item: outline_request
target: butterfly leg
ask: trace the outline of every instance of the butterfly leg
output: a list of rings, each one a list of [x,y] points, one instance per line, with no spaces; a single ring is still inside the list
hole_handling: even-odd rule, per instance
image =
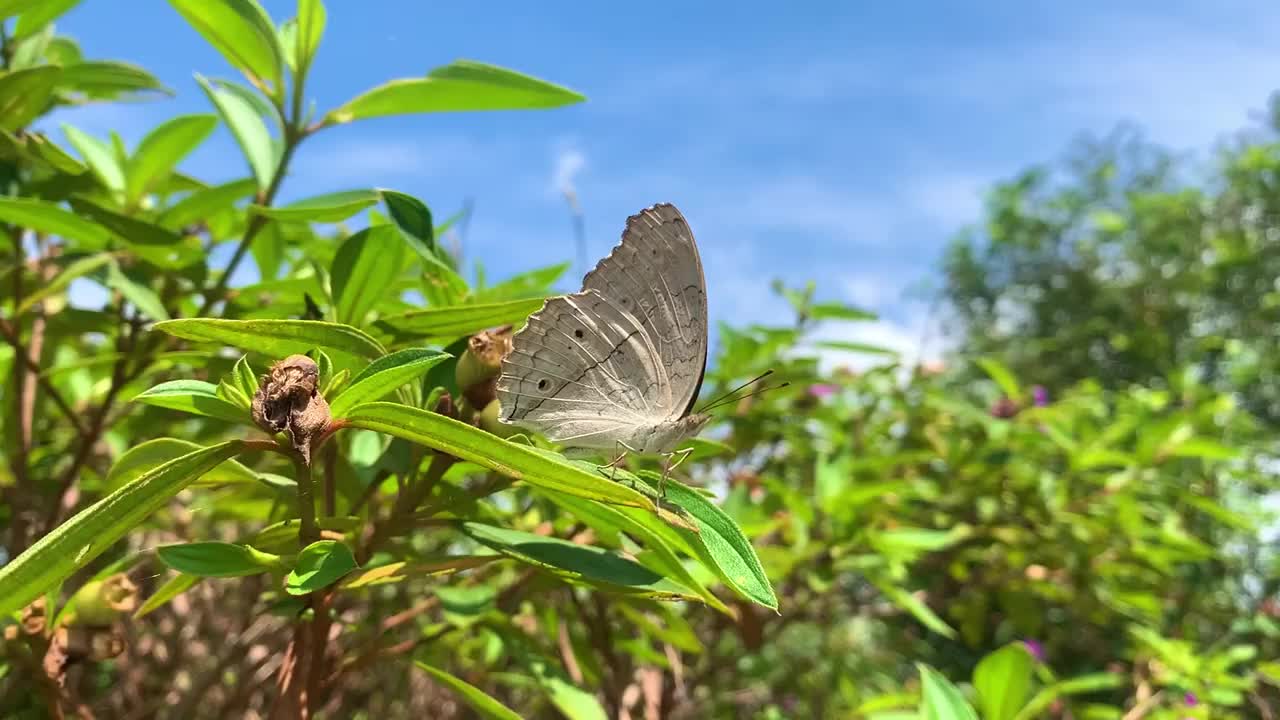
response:
[[[620,441],[615,441],[615,448],[616,457],[611,461],[600,468],[610,468],[610,480],[615,482],[616,470],[620,463],[627,457],[630,452],[635,452],[633,448]]]
[[[686,449],[665,454],[665,461],[658,489],[660,498],[665,498],[665,483],[670,472],[680,465],[689,457],[693,450],[691,447]]]

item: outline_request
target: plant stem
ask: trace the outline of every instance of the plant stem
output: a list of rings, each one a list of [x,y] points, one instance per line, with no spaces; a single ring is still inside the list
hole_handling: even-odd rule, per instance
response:
[[[85,436],[86,430],[78,415],[62,395],[46,376],[40,373],[40,367],[5,320],[0,320],[0,335],[14,350],[16,355],[32,373],[36,373],[37,380],[41,388],[51,399],[75,429],[78,435]]]
[[[301,455],[297,454],[294,459],[296,474],[298,511],[300,520],[299,533],[299,547],[303,548],[319,539],[319,534],[315,510],[314,485],[314,479],[311,465],[303,459]]]

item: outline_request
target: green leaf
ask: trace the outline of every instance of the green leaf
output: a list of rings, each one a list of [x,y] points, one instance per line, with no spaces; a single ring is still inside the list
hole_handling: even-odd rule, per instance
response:
[[[476,687],[451,674],[416,660],[416,665],[436,680],[455,692],[459,698],[482,717],[488,720],[518,720],[522,717]]]
[[[148,318],[152,320],[164,320],[169,318],[162,301],[151,289],[131,280],[121,271],[116,263],[109,265],[106,281],[107,286],[120,292],[123,297],[131,303]]]
[[[127,172],[126,193],[129,199],[135,201],[150,190],[155,182],[167,176],[191,152],[211,134],[217,124],[217,118],[212,115],[187,115],[173,118],[155,128],[142,139],[129,163]]]
[[[253,212],[275,220],[301,222],[318,222],[331,223],[343,221],[378,202],[380,196],[373,190],[352,190],[326,194],[301,200],[279,207],[250,206]]]
[[[351,380],[340,394],[329,401],[332,417],[341,417],[350,410],[361,403],[377,400],[406,383],[422,377],[433,367],[452,356],[447,353],[423,348],[409,348],[382,357],[367,366]]]
[[[22,128],[44,113],[49,107],[55,87],[61,74],[61,68],[57,66],[45,65],[0,74],[0,129],[13,131]]]
[[[582,95],[566,88],[501,67],[465,60],[460,60],[431,71],[426,77],[393,80],[368,91],[330,112],[326,118],[327,122],[344,123],[359,119],[390,115],[437,112],[551,108],[577,103],[585,99]]]
[[[248,355],[242,355],[237,361],[230,373],[221,380],[218,387],[220,391],[224,389],[243,399],[241,406],[246,410],[250,410],[252,398],[257,394],[259,387],[259,380],[248,361]]]
[[[135,396],[132,401],[243,424],[251,423],[250,415],[243,409],[217,395],[217,386],[207,382],[187,379],[163,382]]]
[[[106,496],[42,537],[24,552],[0,568],[0,617],[21,608],[86,565],[144,520],[190,483],[243,449],[241,441],[229,441],[182,456],[154,469]]]
[[[305,75],[305,70],[309,68],[321,42],[325,29],[327,18],[326,10],[322,0],[299,0],[298,7],[295,56],[298,67],[302,70],[299,74]]]
[[[476,541],[503,554],[544,568],[560,576],[600,586],[613,591],[631,593],[655,599],[698,599],[691,591],[637,563],[598,547],[583,545],[561,539],[472,522],[459,523],[460,530]]]
[[[356,406],[347,415],[348,427],[362,428],[385,433],[436,449],[529,484],[607,503],[639,507],[654,511],[654,505],[648,498],[634,489],[609,481],[606,477],[584,471],[566,461],[542,454],[528,447],[509,442],[464,423],[427,411],[393,403],[375,402]]]
[[[154,92],[165,95],[173,95],[173,91],[144,69],[132,64],[116,61],[86,61],[62,66],[63,70],[57,84],[59,90],[79,93],[85,99],[114,99],[125,93]]]
[[[78,245],[83,249],[96,250],[104,248],[110,240],[110,234],[103,228],[53,204],[37,200],[24,198],[0,197],[0,221],[62,238]]]
[[[544,299],[522,299],[497,303],[462,305],[413,311],[381,318],[376,324],[394,334],[406,337],[450,338],[473,334],[489,328],[506,324],[522,324],[528,315],[542,307]]]
[[[433,221],[430,211],[424,202],[415,197],[396,191],[383,189],[379,191],[393,223],[404,233],[406,240],[415,251],[425,259],[437,262]]]
[[[47,0],[0,0],[0,19],[6,19],[26,12],[37,7]]]
[[[158,609],[179,595],[187,591],[202,579],[198,577],[179,573],[170,578],[160,587],[134,612],[133,619],[138,619]]]
[[[888,356],[899,356],[898,351],[880,346],[865,343],[841,341],[819,341],[814,343],[815,346],[826,349],[848,352]]]
[[[920,715],[921,720],[978,720],[978,715],[968,703],[958,688],[934,669],[921,663],[917,663],[922,685]]]
[[[195,78],[208,97],[235,138],[257,182],[257,187],[264,192],[270,185],[276,172],[279,161],[277,148],[259,111],[247,98],[227,88],[216,86],[198,73]]]
[[[197,240],[193,237],[189,239],[158,225],[125,215],[101,206],[80,197],[73,197],[69,201],[74,210],[97,221],[130,246],[134,252],[149,262],[161,268],[173,269],[185,267],[203,259],[204,254]]]
[[[59,172],[74,176],[83,174],[89,170],[88,166],[80,161],[53,142],[40,132],[27,132],[22,139],[18,139],[11,133],[0,131],[0,136],[8,141],[25,148],[29,156],[49,166]]]
[[[1228,460],[1237,458],[1241,454],[1238,450],[1227,446],[1208,438],[1191,437],[1169,449],[1169,454],[1179,457],[1190,458],[1197,458],[1207,460]]]
[[[431,561],[411,563],[403,561],[390,563],[376,567],[348,576],[340,586],[345,589],[353,589],[400,582],[409,579],[442,575],[479,567],[505,558],[497,553],[489,555],[477,555],[453,556]]]
[[[665,502],[679,507],[688,514],[699,529],[697,534],[684,529],[680,531],[695,546],[705,550],[702,560],[732,589],[743,597],[772,610],[778,610],[778,600],[752,545],[734,521],[704,495],[668,478],[665,483]],[[662,477],[657,473],[642,471],[639,476],[652,486],[658,486]]]
[[[635,517],[615,507],[556,492],[543,490],[543,495],[596,530],[622,531],[634,538],[651,554],[652,558],[637,558],[643,564],[674,579],[682,585],[694,591],[702,601],[729,615],[729,609],[697,579],[684,565],[676,555],[671,546],[650,524],[664,522],[653,515],[647,513],[642,517]]]
[[[973,683],[977,693],[983,720],[1012,720],[1026,703],[1030,695],[1035,660],[1020,642],[1006,646],[984,657],[974,669]]]
[[[872,583],[887,597],[898,606],[911,614],[927,628],[947,638],[956,638],[956,631],[933,611],[925,602],[911,593],[897,586],[886,580],[874,577],[869,577]]]
[[[381,225],[365,229],[347,238],[338,248],[330,269],[331,285],[337,320],[344,323],[359,324],[394,287],[394,281],[403,269],[404,259],[400,232],[391,225]]]
[[[112,491],[127,484],[165,463],[203,448],[203,446],[184,440],[166,437],[146,441],[132,447],[118,458],[107,473],[104,484],[107,491]],[[210,470],[197,481],[197,485],[254,483],[257,479],[257,474],[236,460],[227,460]]]
[[[250,177],[193,192],[161,213],[157,222],[166,228],[177,230],[194,222],[206,219],[220,211],[233,207],[234,203],[253,194],[258,185]]]
[[[815,303],[808,307],[810,317],[815,320],[822,320],[827,319],[847,321],[875,321],[878,317],[875,313],[839,303]]]
[[[94,174],[105,187],[118,193],[123,193],[125,188],[125,176],[122,162],[118,160],[112,148],[106,143],[85,133],[74,127],[65,123],[61,126],[69,142],[79,153]]]
[[[309,545],[299,553],[295,567],[286,578],[285,592],[294,595],[305,595],[332,584],[358,566],[350,549],[343,543],[332,540],[320,540]]]
[[[282,55],[273,25],[268,15],[255,0],[220,0],[216,3],[205,0],[169,0],[170,4],[220,53],[233,65],[250,77],[269,83],[271,89],[282,89],[281,73]]]
[[[44,286],[24,297],[16,309],[16,314],[22,314],[38,303],[48,297],[62,293],[76,278],[82,277],[113,261],[110,254],[103,253],[81,258],[73,262]],[[4,201],[0,199],[0,216],[4,215]]]
[[[223,542],[207,541],[161,546],[157,548],[157,554],[162,562],[171,569],[197,577],[239,577],[259,574],[281,567],[280,557],[259,551],[249,546]]]
[[[78,4],[81,0],[41,0],[30,4],[28,8],[22,11],[16,24],[12,40],[19,40],[40,31],[51,22],[65,13]],[[12,0],[9,0],[9,5],[18,4]]]
[[[1094,673],[1055,683],[1040,690],[1015,716],[1016,720],[1030,720],[1041,717],[1046,710],[1062,695],[1085,694],[1120,687],[1126,683],[1126,678],[1120,674],[1110,673]]]
[[[1004,394],[1014,401],[1021,402],[1022,394],[1020,387],[1013,373],[1003,364],[993,358],[979,358],[976,362],[983,370],[1001,389]]]
[[[314,348],[320,348],[344,355],[375,359],[385,355],[385,349],[375,340],[354,327],[330,322],[302,320],[235,320],[200,318],[165,320],[153,328],[187,340],[224,344],[277,357],[306,352]]]

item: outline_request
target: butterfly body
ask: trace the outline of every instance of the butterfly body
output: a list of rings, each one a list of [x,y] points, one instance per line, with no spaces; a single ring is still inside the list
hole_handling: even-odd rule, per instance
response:
[[[621,446],[643,453],[668,453],[707,424],[709,417],[691,412],[704,376],[707,352],[707,316],[704,274],[693,237],[683,216],[670,204],[657,205],[629,218],[620,244],[585,277],[582,292],[548,299],[514,338],[512,353],[504,360],[497,386],[502,421],[538,431],[567,448],[614,450]]]

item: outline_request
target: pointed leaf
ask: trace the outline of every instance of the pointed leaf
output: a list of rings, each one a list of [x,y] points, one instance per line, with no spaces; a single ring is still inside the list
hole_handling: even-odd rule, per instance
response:
[[[978,715],[968,703],[958,688],[935,670],[921,663],[917,663],[922,685],[920,715],[921,720],[978,720]]]
[[[977,693],[983,720],[1012,720],[1026,703],[1030,695],[1035,661],[1022,643],[1015,643],[1004,647],[984,657],[974,669],[973,683]]]
[[[416,665],[436,680],[455,692],[461,700],[474,710],[482,717],[488,720],[520,720],[521,716],[508,708],[478,688],[453,675],[417,660]]]
[[[73,262],[44,286],[24,297],[22,302],[17,307],[16,314],[21,314],[46,298],[62,293],[77,278],[82,277],[110,263],[112,259],[110,254],[103,253],[81,258]],[[3,216],[3,201],[0,201],[0,216]]]
[[[105,187],[116,192],[123,193],[125,188],[125,177],[123,165],[117,158],[110,145],[79,130],[71,125],[63,124],[62,129],[68,140],[79,153],[94,174]]]
[[[376,402],[356,406],[347,415],[348,426],[378,431],[446,452],[517,480],[522,480],[530,484],[611,504],[628,505],[654,510],[653,502],[633,488],[612,482],[603,476],[586,472],[569,463],[538,452],[528,447],[509,442],[471,426],[435,413],[394,403]]]
[[[194,480],[242,450],[241,441],[229,441],[190,453],[156,468],[99,500],[41,538],[24,552],[0,568],[0,617],[23,607],[91,561],[138,525]]]
[[[166,437],[146,441],[132,447],[120,456],[110,468],[104,481],[105,489],[112,491],[170,461],[204,448],[203,446],[184,440]],[[226,460],[210,470],[194,484],[201,485],[255,483],[258,475],[237,460]]]
[[[164,564],[173,570],[198,577],[239,577],[260,574],[280,567],[280,557],[259,551],[249,546],[223,542],[207,541],[161,546],[157,548],[157,555]]]
[[[200,318],[167,320],[155,325],[154,329],[182,338],[195,341],[220,343],[280,358],[295,353],[304,353],[314,348],[321,348],[345,355],[375,359],[385,354],[385,349],[375,340],[356,328],[336,323],[302,320],[235,320]]]
[[[135,396],[133,401],[238,423],[247,424],[251,422],[249,414],[243,409],[217,395],[217,386],[206,382],[194,380],[174,380],[161,383]]]
[[[333,417],[340,417],[359,404],[377,400],[406,383],[424,376],[433,367],[451,357],[448,353],[422,348],[409,348],[385,356],[373,362],[353,378],[342,392],[330,401],[330,407]]]
[[[202,579],[196,576],[179,573],[171,577],[149,597],[135,612],[133,616],[135,620],[140,618],[158,609],[179,595],[187,591]]]
[[[335,582],[358,566],[351,551],[345,544],[332,540],[322,540],[310,544],[299,553],[295,567],[286,578],[285,592],[294,595],[304,595],[323,588]]]
[[[118,264],[112,263],[108,269],[106,281],[107,286],[120,292],[123,297],[131,303],[149,319],[154,321],[168,319],[169,315],[165,309],[162,301],[152,290],[128,278],[119,268]]]
[[[540,298],[518,300],[496,303],[464,305],[413,311],[379,319],[377,325],[399,336],[414,337],[449,338],[473,334],[489,328],[507,324],[522,324],[528,315],[542,307],[544,300]]]
[[[129,163],[126,186],[128,198],[135,200],[152,189],[154,183],[168,175],[182,160],[211,134],[217,124],[217,119],[212,115],[187,115],[173,118],[155,128],[142,139]]]
[[[256,180],[259,189],[265,191],[273,180],[278,164],[276,146],[260,113],[250,102],[240,95],[224,87],[215,86],[198,73],[196,79],[234,136]]]
[[[303,222],[321,222],[330,223],[343,221],[378,202],[379,196],[376,192],[369,190],[354,190],[331,193],[301,200],[280,207],[267,207],[256,205],[250,207],[254,213],[277,220]]]
[[[114,99],[125,94],[145,92],[153,92],[164,95],[173,95],[173,91],[144,69],[132,64],[116,61],[86,61],[65,65],[56,85],[59,90],[78,94],[85,100],[99,100]]]
[[[110,239],[110,233],[100,226],[86,220],[54,204],[27,198],[0,197],[0,221],[62,238],[84,249],[95,250],[104,248]]]
[[[421,256],[430,255],[432,260],[436,260],[435,255],[434,228],[430,211],[424,202],[413,196],[396,191],[383,189],[380,193],[392,221],[404,234],[411,247]]]
[[[656,599],[698,599],[692,592],[633,561],[598,547],[582,545],[562,539],[472,522],[459,524],[462,532],[478,542],[503,554],[547,569],[558,575],[620,592],[633,593]]]
[[[57,66],[44,65],[36,67],[14,70],[0,75],[0,129],[15,130],[22,128],[44,113],[49,107],[55,87],[61,74],[61,68]]]
[[[166,228],[177,230],[194,222],[206,219],[217,212],[233,207],[234,203],[253,194],[257,186],[253,179],[246,178],[193,192],[161,213],[157,222]]]
[[[173,269],[185,267],[202,259],[203,251],[194,237],[188,238],[160,226],[106,208],[80,197],[73,197],[69,201],[74,210],[97,221],[130,246],[134,252],[147,261],[159,267]]]
[[[12,40],[16,40],[24,38],[41,30],[51,22],[65,13],[78,4],[82,0],[39,0],[38,2],[28,3],[29,8],[22,10],[15,27]],[[11,5],[19,3],[10,0]]]
[[[327,18],[326,10],[322,0],[299,0],[298,7],[297,26],[295,38],[296,45],[295,56],[298,67],[303,69],[303,74],[309,68],[321,42],[325,29]]]
[[[281,89],[281,72],[282,56],[273,24],[261,6],[253,0],[220,0],[216,3],[205,0],[169,0],[170,4],[220,53],[233,65],[251,77],[267,82],[272,88]]]
[[[358,119],[390,115],[437,112],[551,108],[577,103],[585,99],[581,94],[557,85],[501,67],[465,60],[461,60],[431,71],[426,77],[394,80],[369,90],[327,115],[328,122],[343,123]]]
[[[680,530],[690,542],[705,549],[704,562],[731,588],[744,597],[760,605],[776,611],[778,607],[777,597],[751,544],[734,521],[704,495],[668,478],[663,484],[666,495],[665,503],[677,505],[690,516],[699,529],[698,533]],[[643,470],[639,476],[653,487],[659,486],[661,475]]]
[[[404,262],[403,247],[399,231],[391,225],[381,225],[365,229],[347,238],[338,248],[330,269],[331,284],[337,321],[351,324],[361,324],[366,316],[394,287],[394,281],[403,269]]]
[[[398,582],[408,579],[441,575],[479,567],[503,558],[501,554],[473,555],[451,557],[439,560],[413,563],[401,561],[379,566],[348,577],[342,584],[343,589],[354,589]]]

